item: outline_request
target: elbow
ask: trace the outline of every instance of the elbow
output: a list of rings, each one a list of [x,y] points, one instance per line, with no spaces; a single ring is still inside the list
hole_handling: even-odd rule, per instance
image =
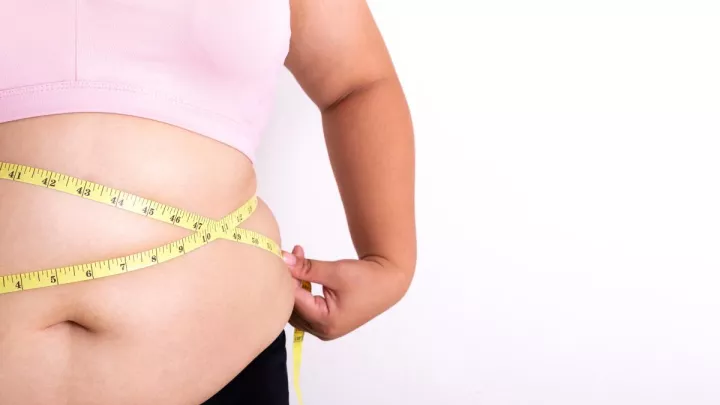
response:
[[[405,257],[388,257],[375,255],[362,257],[365,260],[370,260],[380,265],[388,276],[389,282],[389,290],[392,291],[392,297],[393,305],[403,299],[409,291],[413,282],[415,276],[417,264],[416,253],[402,255]]]
[[[402,269],[399,273],[397,284],[397,303],[401,300],[406,296],[410,289],[414,279],[416,268],[415,264],[413,266]]]

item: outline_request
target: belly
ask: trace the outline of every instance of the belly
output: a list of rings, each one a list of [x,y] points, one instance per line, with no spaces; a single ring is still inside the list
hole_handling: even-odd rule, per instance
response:
[[[220,239],[185,256],[140,271],[102,279],[0,296],[0,389],[4,403],[43,404],[200,404],[236,375],[283,330],[292,309],[293,284],[281,259],[266,251]],[[166,124],[126,116],[92,114],[70,114],[0,124],[0,161],[39,167],[79,177],[219,220],[254,195],[256,184],[251,163],[239,152],[215,141]],[[0,275],[92,262],[144,251],[184,237],[190,232],[151,219],[50,190],[0,180]],[[257,231],[280,243],[280,233],[271,212],[261,199],[259,208],[241,227]]]

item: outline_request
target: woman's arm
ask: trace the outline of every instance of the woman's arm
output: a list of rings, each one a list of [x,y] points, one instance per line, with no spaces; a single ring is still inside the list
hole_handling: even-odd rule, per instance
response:
[[[301,258],[292,267],[296,278],[322,284],[325,288],[325,297],[311,298],[307,292],[298,291],[296,324],[323,339],[332,339],[343,335],[360,326],[399,301],[408,289],[415,270],[416,258],[414,144],[411,118],[404,94],[382,37],[364,0],[325,1],[321,0],[292,0],[292,42],[286,65],[303,89],[322,112],[323,126],[329,156],[344,206],[353,241],[360,260],[347,260],[332,262],[305,259],[301,248],[295,248],[294,253]]]

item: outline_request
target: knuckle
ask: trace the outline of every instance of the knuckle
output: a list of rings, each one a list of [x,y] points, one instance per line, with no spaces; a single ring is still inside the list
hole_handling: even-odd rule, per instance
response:
[[[320,340],[327,342],[335,339],[334,338],[332,335],[325,331],[320,331],[319,336],[318,336]]]
[[[308,259],[300,259],[300,266],[298,266],[298,270],[300,274],[304,274],[303,275],[308,273],[309,269]]]
[[[336,325],[329,323],[327,323],[320,326],[319,329],[320,339],[324,341],[330,341],[335,339],[340,336],[338,329]]]

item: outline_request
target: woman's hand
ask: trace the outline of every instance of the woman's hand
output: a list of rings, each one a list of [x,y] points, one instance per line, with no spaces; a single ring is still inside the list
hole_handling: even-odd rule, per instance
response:
[[[322,261],[306,258],[303,248],[296,245],[292,253],[284,252],[284,259],[297,283],[295,294],[295,307],[290,320],[291,325],[314,335],[324,341],[336,339],[349,333],[381,314],[399,301],[406,292],[410,283],[406,272],[394,267],[386,260],[374,257],[358,260]],[[300,285],[302,280],[323,285],[323,296],[314,296]]]

